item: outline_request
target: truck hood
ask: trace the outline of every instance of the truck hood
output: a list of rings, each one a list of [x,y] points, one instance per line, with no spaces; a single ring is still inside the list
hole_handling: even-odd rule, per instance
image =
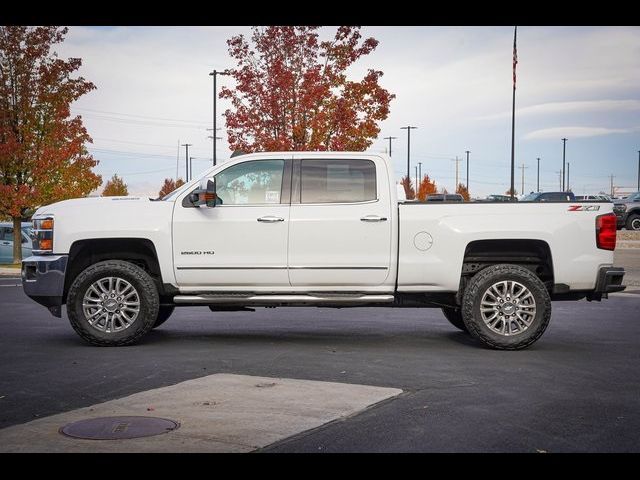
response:
[[[61,213],[70,213],[76,210],[94,209],[98,210],[115,208],[119,210],[123,208],[126,209],[136,210],[142,208],[151,202],[150,198],[133,196],[114,196],[112,197],[92,197],[71,199],[58,202],[41,207],[34,213],[34,216]]]

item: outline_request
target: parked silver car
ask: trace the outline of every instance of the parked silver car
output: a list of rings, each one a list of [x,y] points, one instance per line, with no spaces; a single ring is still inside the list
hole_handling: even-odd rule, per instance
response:
[[[0,264],[7,264],[13,262],[13,250],[14,230],[13,223],[8,222],[0,223]],[[30,222],[22,222],[22,257],[25,258],[32,255],[32,241],[31,237],[32,225]]]

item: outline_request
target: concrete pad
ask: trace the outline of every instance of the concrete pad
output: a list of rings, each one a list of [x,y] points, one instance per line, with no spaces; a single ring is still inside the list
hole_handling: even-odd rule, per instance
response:
[[[347,417],[383,400],[399,395],[403,391],[398,389],[328,382],[225,374],[215,374],[174,385],[137,393],[130,396],[59,414],[0,430],[0,452],[248,452],[340,418]],[[66,437],[58,432],[59,428],[74,421],[105,416],[150,416],[166,418],[180,422],[180,428],[172,432],[150,437],[119,440],[83,440]]]

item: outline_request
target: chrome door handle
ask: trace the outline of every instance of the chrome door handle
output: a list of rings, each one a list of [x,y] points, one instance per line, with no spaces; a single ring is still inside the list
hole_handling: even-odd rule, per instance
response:
[[[273,216],[265,216],[257,219],[258,222],[269,223],[283,222],[285,218]]]
[[[366,222],[380,222],[387,221],[387,219],[388,218],[375,215],[368,215],[363,217],[359,220]]]

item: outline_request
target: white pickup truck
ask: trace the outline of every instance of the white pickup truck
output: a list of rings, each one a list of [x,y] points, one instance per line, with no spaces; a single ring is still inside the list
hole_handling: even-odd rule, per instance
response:
[[[72,199],[39,208],[33,217],[33,254],[21,264],[24,292],[59,317],[64,303],[72,326],[82,338],[95,345],[112,346],[131,344],[168,319],[176,306],[206,305],[213,311],[252,311],[254,307],[316,306],[321,307],[439,307],[450,322],[492,348],[513,350],[528,347],[543,334],[551,317],[551,300],[598,300],[623,288],[624,269],[613,266],[617,222],[610,202],[491,203],[399,202],[391,159],[385,155],[357,152],[282,152],[241,155],[215,167],[164,198],[112,197]]]

